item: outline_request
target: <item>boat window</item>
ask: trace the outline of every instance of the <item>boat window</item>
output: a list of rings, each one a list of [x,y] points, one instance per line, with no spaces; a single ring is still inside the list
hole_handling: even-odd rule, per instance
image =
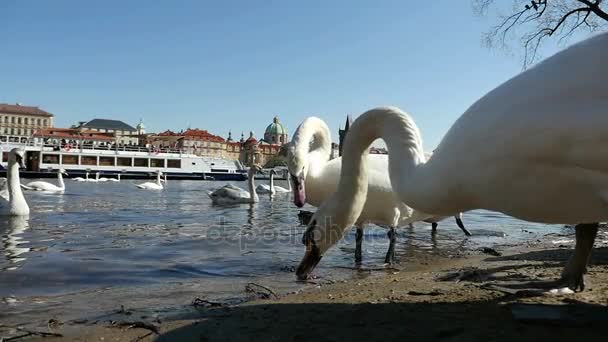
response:
[[[134,158],[134,166],[137,167],[148,167],[148,159],[146,158]]]
[[[150,159],[150,165],[151,167],[160,168],[164,168],[164,159]]]
[[[42,162],[44,163],[53,164],[59,164],[59,155],[57,154],[43,154],[42,158]]]
[[[167,167],[170,168],[181,168],[181,160],[167,160]]]
[[[78,156],[76,155],[62,155],[62,164],[65,165],[78,165]]]
[[[132,159],[130,158],[118,157],[117,160],[117,165],[120,166],[127,166],[131,167],[132,165]]]
[[[1,136],[0,139],[1,142],[5,142],[7,141],[7,137],[5,136]],[[5,132],[6,134],[6,130],[5,128]]]
[[[113,157],[104,157],[100,156],[99,159],[99,165],[102,166],[115,166],[115,158]]]
[[[211,171],[212,172],[222,172],[226,173],[230,171],[226,169],[216,169],[212,168]]]
[[[81,159],[81,165],[97,165],[97,157],[95,156],[82,156]]]

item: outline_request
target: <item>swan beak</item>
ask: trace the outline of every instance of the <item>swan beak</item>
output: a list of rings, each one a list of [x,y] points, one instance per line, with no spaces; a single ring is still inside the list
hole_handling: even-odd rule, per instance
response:
[[[303,177],[300,176],[298,177],[291,175],[292,180],[293,184],[294,200],[294,204],[299,208],[303,207],[306,201],[304,182]]]
[[[17,157],[17,163],[18,161],[19,168],[23,169],[27,168],[26,167],[23,161],[23,158],[19,157],[18,159]]]

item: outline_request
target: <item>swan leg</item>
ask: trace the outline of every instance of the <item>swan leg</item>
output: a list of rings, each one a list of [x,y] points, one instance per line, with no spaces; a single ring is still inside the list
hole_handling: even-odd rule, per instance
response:
[[[575,291],[583,291],[585,288],[585,282],[584,275],[587,271],[587,267],[593,246],[597,234],[599,223],[594,223],[592,224],[579,224],[575,227],[576,231],[576,241],[574,254],[571,257],[562,272],[561,281],[570,288]]]
[[[438,224],[439,223],[435,222],[430,223],[432,224],[432,235],[435,235],[437,231]]]
[[[396,235],[395,228],[391,226],[387,234],[387,235],[389,239],[389,248],[386,255],[385,259],[385,263],[389,264],[393,264],[395,260],[395,249]]]
[[[461,218],[457,216],[455,216],[455,219],[458,226],[464,233],[466,236],[470,236],[472,235],[465,227],[463,223]]]
[[[355,259],[355,263],[359,265],[362,261],[362,251],[363,231],[363,227],[361,226],[356,226],[356,240]]]

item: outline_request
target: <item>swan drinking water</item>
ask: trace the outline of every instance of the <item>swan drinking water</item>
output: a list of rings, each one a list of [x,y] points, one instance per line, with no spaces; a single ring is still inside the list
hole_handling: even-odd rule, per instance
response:
[[[330,160],[331,142],[330,130],[323,120],[316,117],[309,117],[303,121],[297,129],[288,150],[288,166],[294,186],[294,202],[296,206],[301,207],[307,202],[318,207],[337,190],[343,158],[337,158]],[[364,209],[355,224],[357,228],[355,258],[356,262],[360,262],[362,254],[363,228],[366,223],[372,223],[388,227],[389,246],[385,259],[386,264],[392,262],[394,258],[394,247],[396,240],[396,235],[394,230],[397,225],[404,225],[424,220],[436,222],[444,218],[413,211],[399,200],[393,192],[390,182],[388,171],[388,155],[367,155],[366,158],[370,168],[368,179],[369,183],[368,200]],[[457,220],[458,225],[469,235],[461,221]]]
[[[356,221],[364,206],[367,189],[367,149],[376,138],[383,138],[388,148],[390,177],[394,190],[402,201],[419,210],[445,215],[476,209],[494,210],[524,220],[546,223],[576,224],[576,243],[574,253],[565,266],[560,280],[542,285],[551,288],[566,286],[574,290],[585,290],[584,276],[600,221],[608,220],[608,136],[604,133],[608,123],[608,105],[608,69],[605,62],[608,58],[608,33],[603,33],[567,48],[497,87],[472,105],[451,127],[429,160],[425,162],[418,128],[411,117],[396,108],[378,108],[365,113],[354,122],[346,138],[343,170],[338,191],[322,205],[313,217],[305,236],[307,251],[297,270],[298,277],[303,279],[332,243],[333,235],[341,236],[347,227]],[[331,217],[335,226],[325,226],[325,217]]]
[[[63,174],[64,175],[68,176],[67,172],[63,169],[58,169],[57,172],[58,185],[52,184],[48,182],[42,181],[37,181],[31,182],[26,185],[21,185],[23,189],[28,190],[48,192],[61,193],[65,192],[65,186],[63,178]]]
[[[257,165],[252,165],[248,171],[248,181],[249,192],[233,185],[229,184],[212,192],[207,193],[211,199],[213,204],[225,204],[248,203],[257,203],[259,200],[254,183],[254,177],[256,172],[262,172],[262,168]]]
[[[162,173],[161,171],[157,171],[157,178],[156,182],[147,182],[140,184],[136,184],[135,186],[140,189],[149,190],[163,190],[164,188],[161,182],[161,177]]]
[[[23,162],[25,152],[22,149],[14,148],[9,153],[7,177],[7,189],[0,192],[0,215],[15,216],[24,216],[29,215],[30,210],[21,190],[19,172],[19,166],[24,167]]]

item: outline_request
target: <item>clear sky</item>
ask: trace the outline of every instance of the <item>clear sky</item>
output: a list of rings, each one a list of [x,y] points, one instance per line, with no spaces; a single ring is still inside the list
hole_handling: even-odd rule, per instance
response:
[[[488,91],[521,71],[521,57],[482,47],[481,36],[497,19],[493,16],[482,18],[475,16],[469,0],[412,1],[392,0],[373,1],[365,0],[238,0],[214,1],[192,0],[115,0],[93,1],[69,0],[1,0],[0,102],[35,105],[56,114],[56,126],[65,127],[77,121],[104,118],[119,119],[134,125],[143,117],[149,131],[177,130],[197,127],[224,136],[231,130],[234,137],[252,130],[259,136],[277,114],[291,133],[304,118],[315,114],[328,122],[336,139],[338,126],[343,125],[346,113],[357,115],[375,106],[395,105],[412,114],[421,128],[426,148],[434,148],[445,132],[467,107]],[[555,52],[559,47],[548,45],[547,53]]]

